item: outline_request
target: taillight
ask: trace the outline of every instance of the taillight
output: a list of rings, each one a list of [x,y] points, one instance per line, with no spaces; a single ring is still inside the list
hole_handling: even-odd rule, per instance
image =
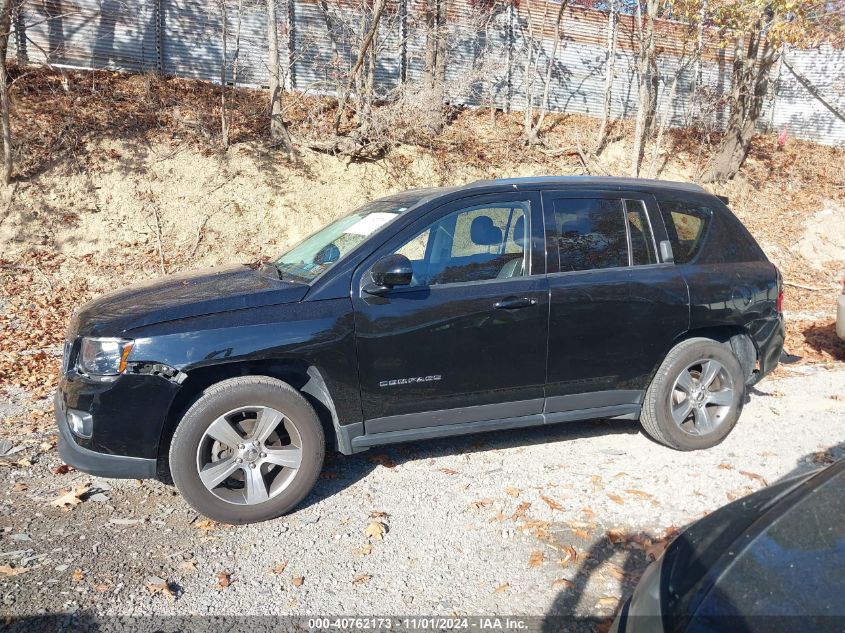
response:
[[[782,288],[781,288],[778,293],[777,300],[777,312],[782,314],[783,308],[784,292]]]

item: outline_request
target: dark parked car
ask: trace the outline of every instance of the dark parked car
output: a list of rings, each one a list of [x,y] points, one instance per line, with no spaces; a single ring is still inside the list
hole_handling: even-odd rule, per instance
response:
[[[640,419],[653,439],[679,450],[708,448],[724,440],[739,418],[747,387],[776,367],[783,343],[780,274],[722,200],[693,185],[655,181],[576,177],[499,180],[460,187],[410,191],[371,202],[312,235],[280,258],[256,270],[242,266],[169,277],[104,296],[82,307],[69,326],[56,408],[63,458],[78,469],[105,476],[145,478],[168,470],[187,501],[206,516],[239,524],[278,516],[296,505],[316,483],[326,447],[348,455],[378,445],[595,418]]]
[[[746,633],[815,632],[842,632],[845,621],[845,522],[845,460],[827,468],[784,481],[727,505],[694,524],[675,539],[667,548],[662,557],[647,569],[631,598],[621,611],[612,630],[618,633],[634,633],[742,631]]]

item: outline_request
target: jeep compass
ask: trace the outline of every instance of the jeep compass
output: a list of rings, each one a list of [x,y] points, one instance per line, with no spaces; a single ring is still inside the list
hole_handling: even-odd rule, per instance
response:
[[[246,523],[274,518],[295,507],[315,485],[326,449],[351,454],[379,445],[596,418],[639,419],[651,438],[676,450],[704,449],[722,442],[738,421],[748,387],[776,367],[783,345],[782,284],[778,271],[721,199],[692,184],[614,178],[550,177],[480,182],[460,187],[414,190],[371,202],[329,225],[261,268],[238,266],[171,276],[104,296],[82,306],[68,327],[56,407],[62,458],[80,470],[102,476],[144,478],[169,475],[188,503],[205,515],[227,523]]]

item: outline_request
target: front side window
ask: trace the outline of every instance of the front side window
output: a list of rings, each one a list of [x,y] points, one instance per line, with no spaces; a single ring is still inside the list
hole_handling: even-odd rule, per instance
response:
[[[373,201],[319,230],[273,262],[284,278],[292,278],[305,281],[311,281],[331,267],[350,251],[379,229],[396,218],[402,213],[417,202],[418,198],[407,197]]]
[[[642,201],[604,198],[562,198],[554,201],[553,205],[561,272],[569,272],[653,264],[657,262],[655,245],[646,209]]]
[[[394,251],[410,259],[414,272],[411,286],[429,286],[520,277],[527,273],[526,249],[528,230],[527,222],[530,207],[528,201],[509,202],[478,205],[456,211],[438,220]]]

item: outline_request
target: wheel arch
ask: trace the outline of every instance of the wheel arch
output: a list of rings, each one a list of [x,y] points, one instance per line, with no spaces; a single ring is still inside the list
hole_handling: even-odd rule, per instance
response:
[[[744,327],[737,325],[719,325],[690,329],[677,336],[668,347],[662,353],[652,372],[649,381],[650,382],[671,350],[682,341],[693,338],[708,338],[729,346],[739,362],[746,377],[746,384],[753,384],[758,369],[759,357],[759,350],[756,342],[750,332]]]
[[[321,422],[328,446],[337,450],[344,450],[339,444],[342,440],[335,405],[321,373],[318,368],[302,360],[293,359],[283,360],[273,359],[225,363],[201,367],[185,372],[187,376],[169,406],[162,429],[158,450],[158,471],[165,479],[169,479],[168,457],[171,440],[176,428],[186,412],[208,387],[224,380],[237,377],[254,375],[270,377],[285,382],[301,393],[314,409]]]

